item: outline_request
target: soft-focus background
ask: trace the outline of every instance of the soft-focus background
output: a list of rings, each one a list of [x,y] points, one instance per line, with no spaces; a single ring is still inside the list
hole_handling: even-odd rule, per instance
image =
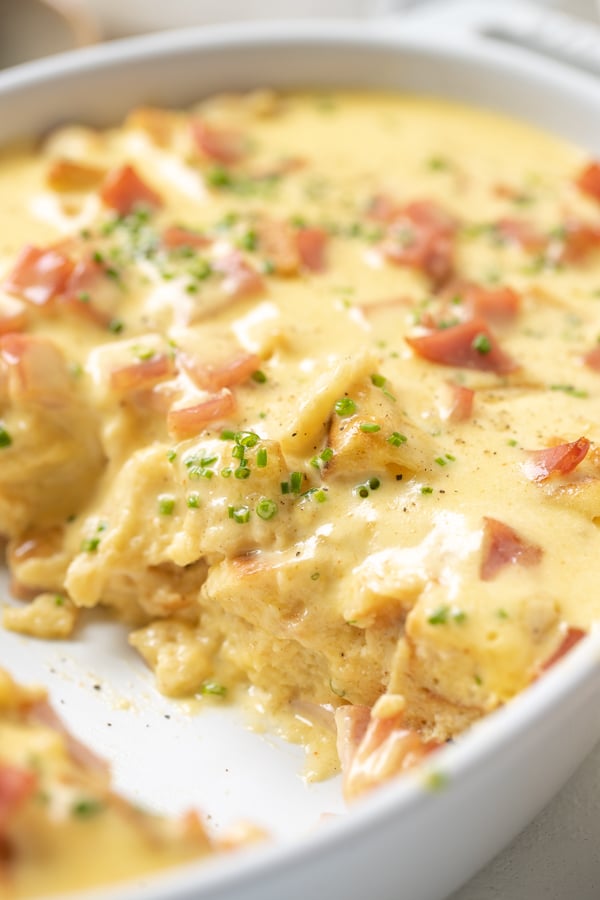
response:
[[[456,5],[454,0],[0,0],[0,68],[85,44],[169,28],[228,21],[255,20],[308,17],[352,17],[371,18],[392,13],[411,19],[425,10],[429,16],[447,15],[447,8]],[[537,6],[566,13],[579,20],[596,22],[600,27],[600,0],[536,0],[522,3],[499,0],[471,0],[471,7],[478,6],[482,9]]]
[[[371,18],[392,14],[414,23],[421,16],[427,16],[427,28],[446,28],[449,21],[460,24],[462,7],[487,14],[499,9],[504,18],[538,10],[570,16],[577,25],[590,28],[590,33],[569,31],[567,19],[547,20],[552,39],[543,50],[600,74],[600,0],[541,0],[521,3],[516,0],[327,0],[0,0],[0,68],[87,44],[161,29],[228,21],[313,17],[352,17]],[[512,844],[450,900],[600,900],[600,750],[599,746],[556,798]]]

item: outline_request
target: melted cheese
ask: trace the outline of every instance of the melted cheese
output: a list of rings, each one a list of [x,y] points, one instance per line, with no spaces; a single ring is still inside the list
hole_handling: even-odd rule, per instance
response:
[[[0,266],[9,273],[22,243],[62,243],[66,255],[93,256],[105,274],[79,300],[103,315],[104,326],[71,309],[29,306],[28,334],[42,335],[61,349],[65,379],[59,404],[72,418],[59,434],[53,404],[10,387],[1,415],[13,442],[1,450],[0,529],[11,536],[10,564],[24,590],[58,592],[79,608],[104,604],[139,625],[131,640],[155,671],[160,689],[174,696],[224,694],[252,684],[256,704],[280,716],[298,708],[294,729],[310,741],[315,729],[301,731],[308,709],[390,703],[424,739],[444,740],[526,687],[560,645],[566,626],[588,630],[598,618],[600,375],[583,361],[598,339],[600,256],[595,246],[599,206],[574,183],[585,161],[580,150],[500,116],[422,98],[344,93],[215,98],[188,114],[143,109],[107,133],[69,127],[54,134],[40,154],[25,148],[5,152],[0,167]],[[488,324],[513,367],[501,372],[426,360],[407,341],[470,320],[465,283],[516,291],[519,308]],[[375,197],[404,210],[417,201],[444,212],[436,239],[452,243],[454,270],[444,283],[404,256],[416,237],[399,212],[377,214]],[[119,219],[99,198],[97,181],[127,162],[163,201],[159,209]],[[573,471],[531,479],[532,452],[583,438],[592,448]],[[508,525],[532,555],[509,554],[492,577],[482,577],[489,519]],[[297,237],[308,227],[326,233],[325,262],[297,262]],[[89,168],[70,191],[62,169],[47,185],[48,170],[64,157]],[[63,477],[65,470],[76,491],[41,497],[31,479]],[[457,422],[449,415],[457,386],[474,391],[473,412]],[[168,251],[161,235],[174,224],[204,238]],[[185,411],[216,401],[216,419],[190,428]],[[481,358],[493,352],[486,331],[472,337]],[[210,124],[197,145],[191,137],[190,120]],[[240,289],[240,268],[256,278],[246,297]],[[574,232],[587,235],[585,247],[567,243]],[[150,362],[163,374],[147,375]]]
[[[24,689],[16,685],[4,671],[0,670],[0,824],[3,851],[0,865],[0,882],[3,898],[34,897],[137,877],[200,857],[214,849],[197,816],[191,813],[176,822],[149,815],[111,792],[107,770],[102,763],[67,734],[44,701],[43,693]]]

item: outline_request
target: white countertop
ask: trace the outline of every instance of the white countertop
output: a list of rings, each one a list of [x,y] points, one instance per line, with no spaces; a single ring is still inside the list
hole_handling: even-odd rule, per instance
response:
[[[512,843],[466,885],[447,900],[598,900],[600,896],[600,745],[598,745],[557,796]],[[492,807],[490,816],[495,815]]]

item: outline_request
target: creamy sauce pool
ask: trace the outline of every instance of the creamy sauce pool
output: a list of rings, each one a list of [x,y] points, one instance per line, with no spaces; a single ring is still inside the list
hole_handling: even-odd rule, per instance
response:
[[[314,742],[310,771],[318,775],[335,768],[333,713],[361,709],[388,729],[367,754],[410,732],[414,760],[532,683],[559,650],[596,622],[600,499],[600,375],[593,354],[600,332],[600,207],[582,151],[515,121],[453,104],[388,94],[263,95],[214,98],[187,114],[142,109],[113,131],[61,128],[36,152],[27,147],[6,151],[0,166],[0,264],[7,298],[22,302],[28,317],[22,333],[59,347],[60,376],[49,399],[35,379],[47,380],[26,357],[33,345],[4,343],[4,389],[0,529],[10,536],[9,562],[22,593],[46,598],[6,615],[7,626],[43,636],[59,633],[52,598],[59,595],[75,621],[77,609],[103,603],[138,626],[131,640],[156,672],[159,688],[170,695],[228,697],[242,686],[265,715],[294,716],[295,738]],[[24,243],[59,249],[66,274],[43,301],[31,297],[32,275],[14,265]],[[132,166],[146,191],[116,178],[126,163]],[[385,753],[375,783],[402,768]],[[54,485],[41,497],[31,479]],[[85,277],[72,281],[76,263],[86,264]]]

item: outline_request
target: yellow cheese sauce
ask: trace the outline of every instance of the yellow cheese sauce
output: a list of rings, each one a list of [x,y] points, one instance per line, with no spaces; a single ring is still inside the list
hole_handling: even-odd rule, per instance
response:
[[[5,625],[39,636],[63,636],[75,623],[78,609],[102,604],[133,623],[131,641],[155,672],[159,689],[170,696],[227,698],[244,691],[267,718],[293,719],[293,737],[313,744],[313,775],[335,769],[333,712],[343,739],[342,717],[366,707],[372,726],[362,754],[382,751],[365,785],[383,780],[522,690],[567,646],[597,621],[600,494],[600,364],[593,356],[600,334],[600,209],[593,171],[582,151],[516,121],[441,101],[378,93],[260,94],[212,98],[186,113],[141,108],[113,131],[66,126],[47,138],[41,149],[11,148],[0,162],[0,273],[4,273],[0,336],[0,530],[9,537],[8,560],[18,593],[34,605],[6,611]]]
[[[4,671],[0,669],[0,836],[2,851],[0,866],[0,887],[4,898],[34,897],[148,875],[153,872],[199,858],[217,850],[231,849],[237,841],[233,835],[218,844],[209,838],[196,813],[190,812],[177,821],[148,814],[111,792],[106,766],[64,730],[46,702],[42,692],[19,687]],[[246,839],[253,837],[248,829]]]

